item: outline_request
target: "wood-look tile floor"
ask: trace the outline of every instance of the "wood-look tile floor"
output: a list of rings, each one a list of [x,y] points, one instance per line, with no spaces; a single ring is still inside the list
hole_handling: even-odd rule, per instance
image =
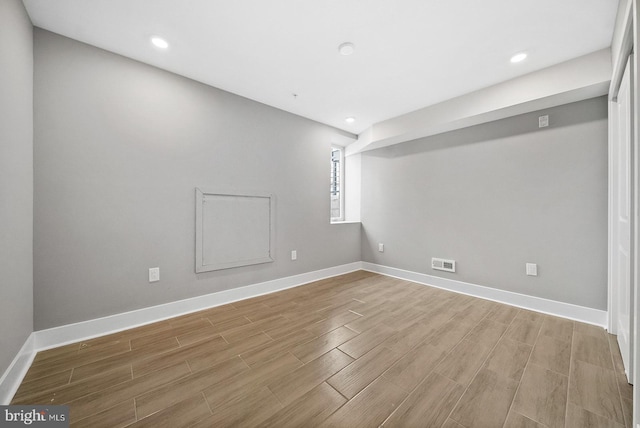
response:
[[[350,274],[38,353],[12,404],[69,404],[72,427],[182,427],[256,427],[479,427],[631,427],[632,387],[626,383],[616,339],[600,328],[358,270]]]

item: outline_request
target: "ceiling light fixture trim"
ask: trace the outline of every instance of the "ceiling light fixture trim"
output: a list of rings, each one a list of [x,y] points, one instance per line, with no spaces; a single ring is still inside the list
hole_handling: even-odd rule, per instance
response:
[[[155,36],[151,37],[151,43],[158,48],[163,49],[167,49],[169,46],[168,42],[163,38],[158,36]]]
[[[338,49],[341,55],[348,56],[348,55],[352,55],[354,53],[355,47],[353,43],[349,42],[346,42],[339,45]]]
[[[521,52],[512,56],[510,60],[511,63],[517,63],[521,62],[527,58],[527,53],[523,52]]]

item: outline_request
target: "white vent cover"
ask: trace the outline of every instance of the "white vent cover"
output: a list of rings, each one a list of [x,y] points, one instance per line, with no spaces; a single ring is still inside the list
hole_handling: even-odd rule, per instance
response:
[[[454,260],[450,260],[438,258],[432,258],[432,262],[431,264],[433,269],[451,272],[455,272],[456,270],[456,266],[455,268],[456,263]]]

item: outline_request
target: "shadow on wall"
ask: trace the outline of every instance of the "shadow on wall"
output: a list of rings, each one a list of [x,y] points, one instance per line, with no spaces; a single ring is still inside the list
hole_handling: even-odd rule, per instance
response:
[[[590,103],[589,108],[581,109],[568,109],[564,106],[560,106],[469,127],[415,140],[409,142],[365,152],[367,156],[386,158],[396,158],[462,146],[471,144],[497,140],[523,134],[537,132],[544,132],[549,129],[576,125],[602,119],[607,117],[607,111],[597,107],[591,108],[591,104],[599,106],[606,105],[602,100],[605,96],[583,101],[577,103]],[[538,128],[538,116],[549,115],[549,128]]]

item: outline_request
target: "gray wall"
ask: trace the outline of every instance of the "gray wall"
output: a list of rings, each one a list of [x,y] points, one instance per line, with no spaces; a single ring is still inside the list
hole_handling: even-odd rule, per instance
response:
[[[20,0],[1,0],[0,5],[0,282],[0,376],[4,373],[28,336],[33,330],[33,108],[33,46],[32,25]]]
[[[362,160],[362,254],[365,261],[598,309],[607,310],[607,105],[605,96],[498,121],[365,153]],[[432,257],[454,258],[458,263],[457,274],[431,270],[430,263]],[[539,277],[524,276],[526,262],[538,263]],[[537,129],[540,114],[550,114],[550,128]],[[377,251],[377,242],[385,243],[384,254]]]
[[[45,31],[35,29],[35,157],[35,207],[34,288],[36,329],[43,329],[361,260],[359,225],[329,225],[328,171],[331,141],[340,131]],[[195,275],[194,270],[195,187],[275,192],[277,198],[276,241],[277,262]],[[160,266],[161,282],[148,284],[148,268]],[[298,261],[290,261],[290,250],[298,250]]]

